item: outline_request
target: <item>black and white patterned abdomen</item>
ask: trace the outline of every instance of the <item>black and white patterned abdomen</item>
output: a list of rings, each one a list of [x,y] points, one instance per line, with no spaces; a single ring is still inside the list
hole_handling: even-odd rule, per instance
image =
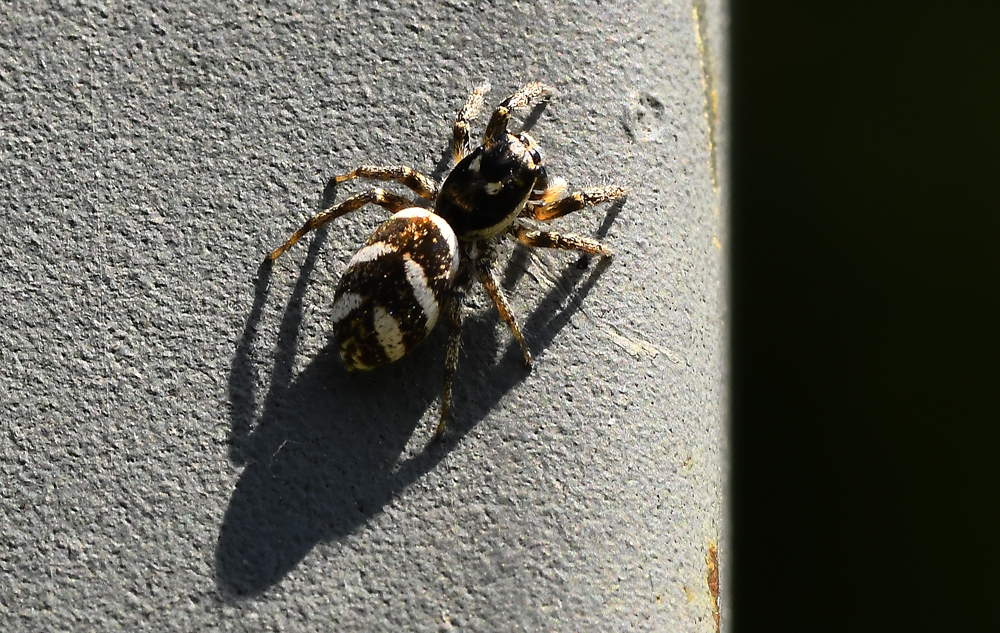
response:
[[[364,247],[353,256],[338,286],[332,312],[336,341],[348,370],[364,370],[397,360],[420,344],[436,325],[459,267],[460,255],[455,233],[444,220],[425,208],[410,208],[396,213],[372,234]]]

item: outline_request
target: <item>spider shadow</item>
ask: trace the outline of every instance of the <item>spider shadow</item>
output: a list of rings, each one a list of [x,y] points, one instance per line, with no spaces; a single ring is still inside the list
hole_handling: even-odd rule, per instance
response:
[[[428,408],[439,403],[447,328],[441,326],[416,352],[373,372],[351,373],[344,369],[335,346],[329,343],[297,375],[293,369],[303,317],[303,297],[326,231],[320,228],[312,242],[282,316],[265,397],[258,407],[259,361],[268,354],[256,352],[257,330],[267,300],[271,268],[268,260],[259,269],[253,306],[233,358],[229,384],[231,411],[230,459],[245,466],[235,487],[220,529],[215,558],[217,587],[229,599],[255,596],[280,582],[320,542],[339,541],[360,530],[406,488],[431,470],[494,408],[504,394],[527,377],[520,350],[493,309],[467,316],[463,330],[463,349],[455,385],[453,411],[447,435],[442,442],[431,442],[432,430],[419,425]],[[602,264],[588,273],[569,264],[523,325],[535,353],[545,349],[578,309],[607,266]],[[414,433],[427,434],[424,449],[406,451]],[[498,363],[501,335],[507,346]],[[427,372],[425,367],[442,367],[441,373]]]
[[[257,595],[278,582],[306,556],[316,543],[341,538],[355,531],[388,504],[393,496],[445,456],[447,446],[431,446],[412,459],[404,473],[397,463],[434,393],[435,384],[420,379],[420,364],[436,351],[428,345],[423,354],[413,354],[376,372],[353,374],[345,370],[334,345],[328,344],[299,372],[294,371],[303,316],[303,298],[326,230],[318,230],[282,315],[270,374],[264,382],[266,395],[258,405],[260,358],[268,355],[256,351],[257,331],[267,299],[272,266],[267,260],[259,269],[253,306],[234,356],[229,383],[231,410],[230,460],[245,467],[234,490],[221,527],[216,550],[216,582],[223,594],[232,598]]]

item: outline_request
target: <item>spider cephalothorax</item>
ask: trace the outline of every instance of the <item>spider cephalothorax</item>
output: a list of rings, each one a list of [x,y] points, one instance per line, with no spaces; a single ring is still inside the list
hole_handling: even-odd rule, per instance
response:
[[[460,240],[469,241],[489,238],[509,227],[523,210],[537,181],[545,175],[540,152],[534,140],[525,132],[518,135],[506,134],[501,138],[477,148],[457,164],[445,181],[435,201],[435,212],[449,223]]]
[[[520,218],[548,221],[590,205],[623,198],[626,189],[615,186],[594,188],[565,195],[566,182],[548,178],[539,147],[528,133],[511,134],[506,128],[513,111],[550,92],[538,82],[529,83],[500,103],[494,110],[481,145],[472,150],[468,128],[490,87],[486,83],[473,92],[459,113],[453,129],[453,154],[456,164],[440,188],[433,180],[405,166],[363,166],[331,180],[333,184],[360,177],[401,183],[422,198],[433,202],[433,211],[405,197],[377,188],[355,195],[314,215],[269,257],[273,261],[309,231],[371,202],[395,214],[375,231],[349,263],[336,292],[332,314],[335,338],[348,370],[367,370],[398,359],[418,346],[433,329],[445,309],[449,314],[450,331],[445,366],[445,385],[436,437],[443,435],[450,406],[453,376],[457,367],[464,297],[475,277],[479,279],[522,349],[527,367],[532,363],[531,355],[499,282],[496,264],[495,241],[508,234],[528,246],[554,248],[611,256],[611,250],[589,237],[534,230],[520,222]]]

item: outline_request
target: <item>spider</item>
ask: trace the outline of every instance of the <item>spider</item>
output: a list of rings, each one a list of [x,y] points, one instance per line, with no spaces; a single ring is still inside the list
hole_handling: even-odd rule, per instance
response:
[[[532,366],[532,356],[499,281],[496,245],[503,236],[511,236],[526,246],[569,250],[610,257],[613,252],[597,240],[588,237],[536,230],[520,222],[522,217],[547,222],[588,206],[623,198],[627,189],[619,186],[598,187],[566,194],[566,181],[548,177],[537,142],[526,132],[511,133],[507,128],[512,113],[552,93],[548,87],[533,81],[507,97],[494,109],[481,145],[472,150],[469,128],[491,87],[487,82],[473,91],[459,112],[453,127],[452,151],[455,165],[442,185],[406,166],[362,166],[330,180],[330,186],[357,178],[401,183],[427,202],[425,207],[405,197],[377,188],[356,194],[315,214],[269,256],[272,262],[310,231],[367,204],[379,205],[394,214],[368,237],[365,245],[352,257],[336,291],[332,312],[335,340],[348,371],[367,370],[397,360],[417,347],[428,335],[446,310],[450,328],[445,357],[444,388],[435,441],[444,435],[451,401],[453,378],[458,364],[464,297],[477,277],[521,348],[527,368]]]

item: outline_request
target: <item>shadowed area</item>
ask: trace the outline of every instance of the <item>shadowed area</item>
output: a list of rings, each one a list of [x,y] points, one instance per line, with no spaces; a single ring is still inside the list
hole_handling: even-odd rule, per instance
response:
[[[231,427],[231,459],[246,466],[234,491],[220,531],[216,555],[217,582],[224,593],[231,596],[256,595],[279,582],[318,543],[338,539],[360,529],[398,493],[433,468],[496,404],[504,394],[527,376],[519,349],[492,307],[467,315],[463,329],[463,348],[455,384],[454,404],[445,441],[431,443],[432,429],[417,427],[428,406],[438,407],[442,380],[446,327],[439,327],[419,348],[401,360],[370,372],[347,373],[332,341],[295,377],[292,372],[302,318],[302,298],[326,231],[321,228],[313,240],[283,314],[268,389],[256,420],[255,388],[261,353],[254,354],[258,325],[267,299],[271,268],[268,261],[260,266],[254,303],[235,354],[230,377]],[[610,261],[588,272],[573,264],[570,256],[553,258],[566,267],[524,324],[533,351],[542,351],[577,310]],[[525,265],[524,248],[517,247],[507,269],[507,288],[522,275],[513,271]],[[401,461],[401,455],[414,433],[426,434],[427,444],[423,451]],[[476,373],[477,393],[470,395],[463,373]],[[495,359],[500,336],[509,342],[499,364]]]

